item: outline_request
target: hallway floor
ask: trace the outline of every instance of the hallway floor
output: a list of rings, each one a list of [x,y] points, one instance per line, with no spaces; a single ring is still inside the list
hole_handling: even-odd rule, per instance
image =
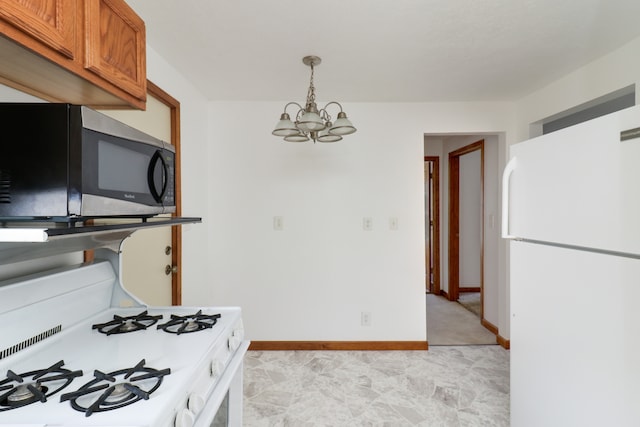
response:
[[[496,336],[480,324],[480,318],[457,302],[449,301],[444,297],[433,294],[426,294],[427,328],[427,339],[429,346],[446,345],[496,344]]]
[[[438,346],[422,351],[249,351],[245,359],[244,384],[244,426],[250,426],[489,426],[509,426],[509,352],[498,345],[486,346]]]

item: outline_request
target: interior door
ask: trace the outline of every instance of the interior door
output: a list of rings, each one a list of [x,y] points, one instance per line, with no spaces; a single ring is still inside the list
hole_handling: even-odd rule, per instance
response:
[[[439,194],[439,157],[435,156],[426,156],[424,159],[425,183],[425,229],[426,233],[425,237],[426,271],[426,292],[440,295],[440,247]]]
[[[458,300],[461,286],[464,291],[475,290],[478,282],[481,293],[483,286],[484,270],[483,261],[483,239],[484,169],[484,140],[480,140],[449,153],[449,281],[448,294],[449,300],[454,301]],[[460,170],[469,168],[472,163],[477,165],[475,174],[464,179]],[[479,154],[479,159],[470,157],[471,153]],[[464,182],[471,182],[470,186],[465,189]],[[469,198],[475,199],[466,204]],[[464,155],[466,160],[460,164]],[[465,165],[467,160],[471,161]]]
[[[138,231],[124,241],[122,259],[122,282],[125,288],[147,304],[157,306],[167,306],[172,305],[172,281],[174,274],[172,235],[171,227],[160,227]],[[167,142],[172,142],[171,108],[150,93],[147,99],[147,111],[129,110],[105,110],[101,112],[150,135]]]

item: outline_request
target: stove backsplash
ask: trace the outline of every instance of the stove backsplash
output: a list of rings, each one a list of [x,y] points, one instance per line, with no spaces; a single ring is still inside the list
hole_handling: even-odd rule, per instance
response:
[[[53,334],[62,333],[68,328],[98,312],[106,309],[114,304],[114,292],[120,288],[113,285],[117,279],[111,263],[107,261],[101,261],[89,266],[83,265],[67,266],[23,277],[7,280],[0,282],[0,325],[13,325],[17,327],[4,327],[0,339],[0,358],[6,357]],[[55,280],[64,274],[65,279]],[[70,277],[79,280],[66,280]],[[135,304],[128,298],[130,305]],[[85,283],[79,287],[77,283]]]

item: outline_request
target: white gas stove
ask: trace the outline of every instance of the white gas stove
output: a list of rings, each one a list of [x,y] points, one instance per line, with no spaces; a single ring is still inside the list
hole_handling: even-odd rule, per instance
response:
[[[146,307],[121,288],[111,261],[97,261],[92,264],[64,268],[0,283],[0,425],[61,426],[173,426],[241,425],[242,385],[242,361],[249,343],[245,341],[240,307]]]

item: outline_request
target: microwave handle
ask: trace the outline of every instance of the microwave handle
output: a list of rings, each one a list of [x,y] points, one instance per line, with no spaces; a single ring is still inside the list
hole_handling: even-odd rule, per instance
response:
[[[167,166],[163,158],[160,150],[157,150],[152,157],[149,164],[147,176],[148,180],[148,183],[151,194],[156,201],[156,202],[161,203],[167,187]],[[162,167],[162,187],[160,191],[156,188],[154,178],[154,174],[155,168],[159,161]]]

